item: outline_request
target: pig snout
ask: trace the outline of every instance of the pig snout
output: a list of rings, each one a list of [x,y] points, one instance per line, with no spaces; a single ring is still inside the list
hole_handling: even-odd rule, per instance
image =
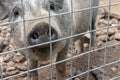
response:
[[[33,27],[30,31],[30,33],[28,35],[28,43],[31,45],[33,45],[42,43],[50,41],[50,36],[51,38],[51,40],[56,40],[58,37],[57,31],[49,24],[44,22],[40,22],[42,23],[39,23],[34,26]],[[49,27],[51,27],[51,37],[50,34]],[[44,44],[44,46],[45,46],[45,45]]]

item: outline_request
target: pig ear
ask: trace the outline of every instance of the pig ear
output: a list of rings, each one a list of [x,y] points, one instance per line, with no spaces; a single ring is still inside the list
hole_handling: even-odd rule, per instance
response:
[[[63,8],[63,1],[65,0],[50,0],[50,9],[54,11],[58,10]]]
[[[7,9],[6,8],[2,3],[0,0],[0,20],[2,20],[8,18],[8,14],[9,14]]]

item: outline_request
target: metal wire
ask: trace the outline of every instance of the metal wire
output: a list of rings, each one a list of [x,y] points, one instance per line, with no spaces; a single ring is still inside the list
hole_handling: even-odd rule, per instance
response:
[[[106,66],[107,66],[120,62],[120,60],[119,60],[112,62],[108,63],[104,66],[104,65],[98,67],[90,70],[91,71],[86,71],[77,75],[73,76],[74,77],[70,77],[66,80],[72,79],[70,78],[75,78],[84,74],[88,73],[88,72],[96,70],[102,68]],[[4,78],[2,78],[6,80],[7,79],[14,78],[27,73],[29,71],[27,71],[14,75]],[[31,72],[37,70],[46,68],[51,66],[51,64],[48,64],[48,65],[40,67],[35,69],[29,70]],[[67,61],[71,60],[71,58],[69,58],[56,62],[54,62],[53,65],[54,65]],[[73,59],[80,57],[89,53],[89,52],[84,53],[86,54],[73,56]],[[112,46],[108,46],[110,47],[117,46],[115,45],[110,45]],[[98,51],[99,50],[94,50],[90,52]],[[105,48],[104,46],[103,48],[99,49],[101,50]],[[120,43],[118,44],[116,45],[119,45]]]
[[[108,5],[109,3],[108,10],[109,14],[108,12],[108,19],[107,17],[108,22],[106,28],[107,26],[107,31],[106,36],[107,34],[106,39],[105,47],[106,46],[105,48],[104,59],[104,64],[102,65],[105,65],[107,60],[105,59],[107,59],[107,55],[108,47],[107,48],[108,44],[108,35],[109,29],[108,25],[109,27],[110,15],[110,9],[111,5],[110,7],[111,1],[112,0],[108,0]],[[103,73],[103,77],[102,80],[105,80],[105,73]],[[102,69],[105,70],[107,68],[105,67]]]
[[[90,70],[91,71],[87,71],[85,72],[72,77],[73,78],[80,76],[89,72],[92,71],[99,69],[103,67],[107,66],[120,62],[120,60],[116,60],[118,61],[114,61],[101,66]],[[73,59],[75,59],[79,57],[81,57],[88,54],[89,53],[93,53],[93,52],[105,49],[105,46],[94,50],[93,50],[82,53],[78,55],[73,56]],[[14,75],[4,78],[2,79],[7,79],[16,77],[27,73],[27,71]],[[49,65],[38,67],[40,68],[33,69],[28,71],[31,72],[37,70],[46,68],[50,66],[51,66],[51,64],[47,64]],[[53,62],[53,66],[54,65],[67,61],[71,60],[71,58],[68,58],[57,62]],[[112,45],[108,45],[107,47],[109,47],[107,48],[115,46],[120,45],[120,42]],[[69,78],[68,79],[68,80],[72,78],[71,77]]]
[[[2,62],[0,62],[0,72],[1,80],[3,80],[3,77],[2,72],[3,74],[2,66]]]
[[[0,24],[0,26],[4,26],[14,23],[23,22],[23,20],[17,20],[19,21],[9,22],[5,22]],[[49,16],[42,16],[42,17],[33,18],[29,19],[25,19],[25,21],[31,21],[40,19],[49,18]],[[52,17],[58,16],[61,15],[70,14],[72,12],[63,12],[65,13],[60,13],[52,15],[49,15]],[[90,10],[91,8],[91,7],[89,7],[82,9],[74,10],[73,13],[79,12],[87,10]],[[96,6],[92,7],[94,9],[101,8],[108,7],[109,5],[103,5],[101,6]],[[115,3],[110,5],[111,6],[115,6],[120,5],[120,3]]]
[[[116,76],[118,77],[115,77],[109,80],[119,80],[120,76]]]
[[[50,71],[51,74],[50,75],[51,80],[53,80],[53,65],[55,65],[63,62],[68,61],[70,60],[71,64],[70,69],[70,77],[65,80],[70,80],[79,76],[83,75],[87,73],[87,80],[89,80],[89,72],[100,69],[100,68],[104,68],[105,71],[106,69],[105,67],[113,64],[118,63],[120,62],[120,60],[118,60],[108,63],[106,63],[107,59],[107,51],[109,47],[111,47],[115,46],[120,45],[120,41],[119,43],[111,44],[113,45],[108,45],[108,38],[107,38],[108,36],[109,28],[115,27],[117,26],[109,26],[110,16],[110,7],[113,6],[120,5],[120,3],[117,3],[111,4],[111,0],[108,0],[108,4],[103,6],[93,6],[92,8],[92,4],[93,5],[91,0],[90,0],[90,4],[91,6],[86,8],[77,10],[73,10],[73,6],[72,2],[74,1],[70,0],[71,2],[71,10],[70,12],[66,12],[53,15],[50,12],[50,7],[49,9],[50,4],[49,2],[48,11],[49,15],[47,16],[38,17],[33,19],[25,19],[24,15],[23,18],[24,19],[19,21],[9,22],[2,23],[1,22],[0,27],[5,25],[12,24],[20,22],[23,22],[24,31],[24,35],[25,47],[14,50],[9,51],[0,53],[0,55],[10,54],[11,52],[25,50],[26,52],[26,56],[25,56],[27,60],[27,71],[14,75],[7,77],[3,78],[2,73],[2,64],[0,67],[0,72],[1,78],[0,80],[4,80],[17,77],[24,74],[27,74],[28,80],[30,80],[30,72],[37,70],[43,69],[49,67],[50,67],[51,70]],[[71,16],[71,32],[70,36],[56,40],[52,41],[51,36],[51,28],[49,25],[49,29],[50,41],[45,43],[35,45],[31,46],[28,46],[27,43],[26,39],[25,24],[26,21],[31,21],[45,18],[49,18],[49,24],[51,24],[51,17],[53,17],[61,15],[65,15],[66,14],[70,14]],[[70,43],[72,46],[73,42],[73,38],[79,36],[83,35],[83,34],[95,32],[101,30],[105,30],[103,29],[107,29],[107,31],[106,36],[107,34],[105,46],[92,50],[91,49],[91,41],[90,39],[90,44],[89,51],[87,51],[83,53],[73,56],[73,45],[71,49],[72,50],[71,53],[71,57],[57,62],[52,62],[52,43],[68,39],[70,39]],[[50,64],[43,66],[30,70],[29,71],[28,62],[28,49],[31,48],[43,45],[45,45],[46,44],[50,44]],[[90,10],[90,27],[90,31],[74,35],[73,34],[73,14],[76,13],[83,11],[85,11],[86,10]],[[98,8],[102,8],[104,7],[108,7],[109,11],[108,18],[108,23],[106,27],[97,29],[96,30],[92,30],[91,27],[92,29],[92,24],[93,10]],[[72,71],[73,63],[73,59],[77,59],[76,58],[84,56],[84,55],[88,55],[88,67],[87,71],[81,73],[76,75],[73,75],[73,69]],[[93,52],[98,51],[103,49],[105,49],[104,58],[104,63],[103,65],[93,69],[90,69],[90,63],[91,57],[90,57]],[[117,76],[111,79],[109,80],[114,80],[120,78],[120,76]],[[103,79],[101,80],[105,80],[105,73],[103,73]],[[23,11],[24,11],[23,2],[23,0],[21,0],[22,4]],[[120,26],[120,24],[116,25],[119,26]],[[50,3],[50,0],[49,1]]]
[[[27,72],[28,70],[27,74],[28,80],[30,80],[30,74],[29,69],[28,56],[28,50],[27,45],[28,47],[27,42],[27,41],[26,37],[27,39],[26,35],[26,31],[25,20],[25,16],[23,15],[23,26],[24,34],[23,32],[24,36],[25,46],[25,56],[27,63],[26,68],[27,66]],[[24,5],[23,0],[21,0],[22,10],[23,10],[22,14],[24,14],[25,8],[24,10],[24,6],[23,3]]]
[[[73,34],[73,29],[74,31],[73,24],[74,26],[73,21],[73,13],[74,15],[73,10],[73,2],[72,4],[73,0],[70,0],[70,1],[71,6],[70,4],[71,8],[70,6],[71,13],[70,14],[71,18],[70,16],[71,22],[71,27],[70,25],[71,32],[70,36],[71,34],[72,38],[70,38],[71,51],[71,54],[70,59],[71,57],[70,64],[71,62],[70,67],[70,75],[72,78],[73,74],[73,37],[74,39]],[[72,80],[71,78],[70,80]]]
[[[90,11],[90,34],[91,38],[89,42],[89,52],[91,49],[92,44],[91,46],[92,42],[91,44],[92,41],[91,40],[93,35],[92,34],[92,28],[94,25],[92,23],[93,11],[93,7],[92,9],[93,3],[92,5],[92,0],[90,0],[89,3],[91,8]],[[91,53],[89,53],[88,56],[88,71],[90,70],[90,65],[91,57]],[[89,71],[87,74],[87,80],[89,80],[89,75],[90,77],[89,73],[90,75]]]
[[[50,26],[49,25],[49,30],[50,40],[49,38],[50,44],[50,65],[51,63],[50,70],[50,79],[53,80],[53,67],[52,58],[53,60],[52,55],[53,57],[52,52],[52,45],[51,32],[51,26]],[[51,18],[50,7],[50,0],[48,0],[48,7],[49,19],[49,24],[51,25]]]
[[[21,48],[13,50],[0,53],[0,55],[4,55],[12,52],[25,50],[25,47],[24,47],[22,48]],[[29,49],[34,47],[41,46],[46,44],[50,44],[50,42],[47,42],[39,44],[35,45],[26,47]],[[69,36],[68,37],[62,38],[52,41],[52,43],[64,40],[72,38],[72,36]],[[91,32],[89,31],[85,32],[79,34],[73,35],[73,37],[75,37],[89,33]],[[97,30],[92,30],[92,32],[95,32],[101,30],[107,29],[107,27],[102,27],[104,28],[95,29]],[[119,24],[115,26],[109,26],[109,28],[115,27],[118,26],[119,28],[120,24]],[[98,49],[99,49],[99,48],[98,47]]]

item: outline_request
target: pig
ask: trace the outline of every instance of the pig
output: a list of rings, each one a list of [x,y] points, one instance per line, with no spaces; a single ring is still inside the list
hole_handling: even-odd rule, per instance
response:
[[[90,18],[92,18],[92,29],[95,29],[94,25],[96,20],[97,13],[97,9],[95,9],[89,10],[91,9],[84,10],[80,12],[69,13],[70,12],[86,8],[90,8],[96,6],[98,6],[99,2],[99,0],[91,0],[92,5],[90,4],[90,0],[72,0],[72,3],[71,0],[23,0],[23,4],[21,1],[17,0],[17,4],[16,1],[13,1],[14,6],[12,5],[11,4],[12,8],[8,9],[10,11],[7,11],[3,8],[1,9],[7,12],[5,13],[8,14],[9,12],[10,16],[9,14],[10,21],[14,21],[27,20],[29,21],[26,21],[14,23],[11,25],[12,33],[15,39],[15,44],[17,48],[22,48],[26,46],[31,46],[47,42],[51,41],[55,41],[56,42],[52,42],[52,57],[56,57],[56,61],[58,61],[66,59],[67,51],[70,44],[70,38],[64,39],[65,40],[56,41],[56,40],[68,37],[72,35],[78,34],[84,32],[86,32],[90,27]],[[38,63],[44,61],[49,61],[50,57],[50,45],[49,43],[47,44],[38,46],[30,48],[28,48],[29,68],[29,69],[33,69],[38,67]],[[59,80],[63,80],[65,79],[65,75],[66,67],[65,69],[66,62],[61,62],[63,63],[56,64],[56,79]],[[34,71],[30,73],[30,76],[31,80],[38,80],[38,75],[37,71]],[[73,41],[75,41],[78,39],[80,39],[82,48],[83,48],[83,38],[81,34],[80,36],[73,37]],[[51,15],[50,19],[47,17],[41,19],[35,20],[31,20],[29,19],[34,19],[40,17],[48,16]],[[0,13],[1,15],[1,19],[4,19],[5,17],[6,16],[1,14],[3,13]],[[65,13],[65,12],[69,14],[62,14],[60,13]],[[3,2],[0,2],[0,4],[3,4]],[[72,4],[73,7],[71,7],[71,2]],[[92,17],[91,14],[90,14],[92,11]],[[72,28],[72,32],[71,34],[71,30]],[[59,14],[60,14],[62,15],[56,15]],[[24,50],[23,53],[25,54]],[[91,34],[94,35],[94,34],[95,33]]]

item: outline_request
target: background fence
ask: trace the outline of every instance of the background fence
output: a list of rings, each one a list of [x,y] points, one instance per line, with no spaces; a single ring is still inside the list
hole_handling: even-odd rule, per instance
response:
[[[20,21],[9,22],[8,19],[1,21],[0,26],[0,52],[1,67],[0,65],[1,80],[8,80],[6,79],[15,80],[21,80],[30,79],[30,72],[34,71],[35,70],[39,70],[40,78],[38,79],[43,80],[55,80],[55,74],[56,76],[55,70],[55,66],[53,65],[63,62],[68,61],[66,66],[67,66],[66,80],[72,80],[70,79],[81,80],[119,80],[120,75],[119,71],[120,71],[120,25],[120,9],[119,11],[120,5],[120,1],[118,0],[100,0],[100,5],[98,6],[90,7],[74,11],[56,14],[54,15],[49,14],[49,16],[45,16],[39,17],[32,19],[32,18],[27,20],[24,18]],[[45,43],[35,45],[31,46],[27,46],[25,43],[25,47],[21,48],[15,48],[12,43],[15,43],[10,36],[11,33],[10,24],[16,23],[23,22],[24,29],[26,27],[25,24],[26,21],[33,21],[42,19],[46,18],[50,18],[56,16],[69,14],[81,12],[86,10],[97,9],[95,8],[99,8],[96,24],[95,23],[96,29],[94,30],[90,30],[86,32],[75,35],[73,35],[72,28],[71,26],[71,32],[70,36],[59,39]],[[38,64],[40,65],[46,64],[47,65],[41,66],[35,69],[29,70],[28,63],[28,48],[32,48],[38,46],[44,45],[49,43],[50,45],[50,65],[45,63],[49,63],[43,61],[43,64]],[[55,42],[61,41],[67,39],[71,39],[70,42],[71,45],[68,51],[68,54],[66,59],[57,62],[53,61],[52,60],[52,43]],[[81,35],[85,36],[84,37],[84,49],[85,51],[81,54],[79,41],[73,42],[73,37],[79,36]],[[95,47],[91,47],[90,31],[91,32],[96,32],[96,43]],[[20,54],[23,53],[18,51],[21,51],[25,49],[26,55],[25,57]],[[71,6],[72,8],[72,4],[71,2]]]

